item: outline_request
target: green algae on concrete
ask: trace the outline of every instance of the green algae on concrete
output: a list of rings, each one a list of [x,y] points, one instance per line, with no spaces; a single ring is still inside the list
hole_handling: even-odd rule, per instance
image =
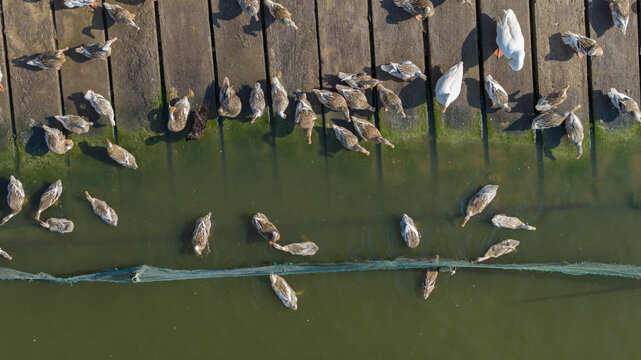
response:
[[[472,108],[457,108],[458,111],[455,117],[459,117],[463,120],[459,121],[464,125],[460,128],[448,128],[444,122],[444,116],[442,111],[443,107],[434,97],[433,100],[433,107],[435,122],[435,130],[437,141],[460,142],[480,142],[482,139],[481,112]],[[448,115],[448,116],[452,117],[455,115]]]

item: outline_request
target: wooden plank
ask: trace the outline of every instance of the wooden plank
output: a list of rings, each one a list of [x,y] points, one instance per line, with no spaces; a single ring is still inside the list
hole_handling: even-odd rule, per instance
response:
[[[15,167],[13,153],[12,125],[11,112],[10,90],[8,85],[9,81],[9,75],[7,71],[7,67],[5,62],[6,58],[6,53],[4,45],[4,25],[0,21],[0,69],[4,77],[2,81],[2,85],[5,89],[4,92],[0,92],[0,169],[7,171],[13,171]]]
[[[533,90],[533,80],[530,17],[529,2],[521,0],[479,0],[481,12],[480,25],[481,47],[484,73],[481,82],[481,91],[484,91],[485,77],[489,74],[505,88],[509,96],[510,113],[500,108],[493,108],[490,99],[485,95],[486,102],[488,135],[490,141],[502,141],[505,136],[512,138],[521,136],[521,141],[528,144],[534,144],[530,129],[536,101]],[[496,42],[497,22],[502,20],[506,9],[513,10],[519,22],[524,39],[525,47],[525,59],[523,67],[520,71],[513,71],[505,57],[498,58],[492,54],[497,48]],[[515,141],[511,138],[510,143]]]
[[[461,4],[457,1],[445,1],[435,7],[436,14],[428,20],[429,30],[429,56],[431,64],[430,75],[431,89],[434,89],[439,77],[457,63],[463,60],[464,66],[464,77],[460,96],[448,108],[447,112],[443,114],[441,105],[433,98],[436,133],[438,138],[457,137],[462,137],[468,140],[481,140],[481,125],[480,96],[482,89],[479,79],[480,79],[478,59],[478,37],[476,25],[476,8],[473,0],[471,5]]]
[[[380,127],[384,134],[393,142],[397,140],[423,136],[427,136],[427,125],[426,89],[425,82],[419,78],[405,82],[391,76],[380,69],[381,65],[391,62],[398,62],[409,60],[429,74],[425,67],[425,59],[423,39],[423,24],[413,19],[411,15],[398,7],[391,1],[372,1],[372,11],[375,65],[376,65],[375,74],[378,79],[383,81],[383,85],[396,93],[401,99],[408,118],[405,118],[391,110],[386,112],[379,106]]]

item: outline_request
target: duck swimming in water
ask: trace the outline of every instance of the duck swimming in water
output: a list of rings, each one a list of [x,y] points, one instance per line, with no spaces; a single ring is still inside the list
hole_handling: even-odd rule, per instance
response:
[[[41,213],[50,207],[58,202],[59,198],[62,194],[63,188],[61,181],[58,179],[57,181],[49,186],[41,196],[38,210],[35,219],[40,220]]]
[[[402,102],[400,98],[391,90],[387,88],[380,82],[376,87],[378,91],[379,99],[386,113],[390,108],[400,114],[404,118],[408,117],[407,116],[404,111]]]
[[[407,12],[413,16],[418,21],[423,21],[425,18],[433,16],[435,12],[434,10],[434,6],[430,0],[394,0],[394,4],[398,7],[403,8]]]
[[[568,115],[565,120],[565,127],[567,135],[569,139],[577,148],[577,160],[581,158],[583,152],[582,143],[584,136],[584,129],[582,124],[579,118],[574,113],[572,110]]]
[[[208,119],[207,118],[207,113],[208,111],[206,107],[202,106],[197,113],[194,113],[193,120],[190,130],[186,137],[186,141],[196,140],[200,140],[206,129]]]
[[[610,0],[609,6],[611,13],[614,25],[619,28],[621,32],[625,35],[627,27],[629,21],[630,7],[630,0]]]
[[[497,22],[497,31],[496,42],[498,49],[493,53],[499,58],[503,55],[510,59],[509,64],[513,71],[520,71],[523,67],[525,56],[525,45],[524,40],[519,23],[514,12],[510,9],[504,11],[504,16],[502,21]]]
[[[112,143],[107,139],[105,139],[105,142],[107,149],[108,156],[122,166],[136,170],[138,168],[135,157],[130,153],[126,150],[118,145]]]
[[[91,90],[89,90],[85,93],[84,97],[92,106],[96,112],[100,115],[107,116],[113,128],[116,126],[114,112],[113,108],[110,102],[103,96]]]
[[[258,0],[238,0],[238,3],[241,8],[242,11],[248,14],[252,17],[257,21],[259,20],[258,14],[260,9],[260,1]]]
[[[285,306],[294,310],[297,310],[297,297],[295,292],[283,278],[277,275],[273,274],[270,277],[271,286],[279,298]]]
[[[26,62],[29,65],[43,69],[48,69],[55,68],[56,70],[60,70],[62,65],[65,63],[66,59],[64,52],[70,49],[67,47],[62,49],[37,54],[31,57],[31,59]]]
[[[92,6],[90,7],[95,8],[99,5],[99,1],[89,0],[64,0],[64,3],[67,8],[71,8],[87,6]]]
[[[503,87],[495,80],[488,74],[485,79],[485,89],[491,101],[493,107],[499,107],[509,112],[511,109],[508,104],[509,99],[507,93]]]
[[[275,243],[270,244],[275,248],[282,251],[287,252],[293,255],[308,256],[312,256],[318,251],[319,247],[314,243],[310,241],[299,243],[293,243],[283,246],[280,245],[274,242]]]
[[[517,229],[531,230],[532,231],[537,229],[532,226],[526,224],[516,217],[510,217],[503,214],[498,214],[493,217],[491,221],[494,226],[498,228]]]
[[[399,63],[392,62],[388,64],[381,65],[381,69],[391,75],[404,81],[412,80],[419,77],[426,82],[427,78],[423,73],[419,67],[415,65],[410,61],[403,61]]]
[[[546,112],[558,107],[561,104],[567,99],[567,92],[571,85],[567,84],[564,88],[554,91],[540,99],[535,107],[538,111],[542,112]]]
[[[363,72],[356,74],[351,74],[340,72],[339,71],[338,76],[341,81],[346,83],[352,87],[363,90],[375,87],[381,81],[371,77],[368,73]]]
[[[53,232],[57,232],[62,234],[71,233],[74,229],[74,224],[71,220],[56,218],[50,218],[45,221],[37,220],[41,226]]]
[[[436,281],[439,271],[438,269],[428,269],[426,272],[423,283],[423,295],[426,300],[427,300],[429,296],[434,289],[435,287]]]
[[[362,153],[369,156],[371,153],[360,145],[358,139],[352,132],[345,128],[335,124],[331,124],[333,129],[336,137],[346,149],[353,151]]]
[[[118,38],[114,38],[102,43],[94,43],[92,44],[79,46],[75,51],[80,54],[81,54],[90,59],[95,60],[106,60],[110,56],[112,51],[111,46]]]
[[[361,90],[357,89],[348,86],[337,84],[336,88],[340,94],[344,97],[349,107],[355,110],[366,110],[373,111],[376,109],[370,105],[366,96]]]
[[[12,211],[9,215],[5,216],[0,222],[0,226],[4,225],[8,221],[14,216],[18,214],[21,210],[26,198],[22,183],[11,174],[9,183],[7,187],[8,192],[7,197],[7,202],[9,207]]]
[[[272,105],[273,109],[276,113],[281,119],[286,119],[286,115],[285,112],[289,104],[289,101],[287,92],[277,77],[272,77],[271,81],[272,89],[271,93],[272,99]]]
[[[549,112],[541,114],[534,118],[532,124],[531,128],[535,130],[540,130],[552,128],[560,126],[570,113],[574,112],[581,108],[581,105],[576,105],[572,110],[562,114],[557,111]]]
[[[93,126],[93,122],[86,121],[83,117],[75,115],[59,115],[54,117],[65,129],[75,134],[83,134],[89,131],[91,126]]]
[[[192,237],[192,246],[194,250],[197,255],[201,255],[205,249],[209,250],[209,241],[211,225],[211,211],[208,214],[198,219]]]
[[[52,128],[46,125],[41,125],[45,133],[45,140],[49,150],[57,154],[64,154],[73,148],[73,141],[70,139],[66,139],[66,138],[61,131],[55,128]]]
[[[276,20],[279,20],[286,24],[286,25],[298,30],[298,26],[295,24],[291,18],[292,14],[284,6],[279,3],[269,0],[264,0],[264,2],[271,14]]]
[[[619,92],[614,88],[611,88],[607,94],[615,108],[621,112],[633,116],[635,120],[641,123],[641,111],[637,102],[630,97],[623,93]]]
[[[312,131],[316,121],[317,117],[310,104],[307,100],[307,96],[306,93],[302,93],[299,98],[296,108],[294,123],[299,125],[300,128],[304,131],[307,138],[309,144],[311,145],[312,141]]]
[[[177,101],[174,105],[169,107],[168,111],[169,113],[169,118],[167,126],[168,129],[173,132],[178,132],[182,131],[185,127],[187,123],[188,117],[190,110],[190,104],[187,95]]]
[[[490,247],[483,256],[476,259],[471,263],[479,263],[486,260],[490,258],[497,258],[503,255],[513,252],[518,251],[516,249],[520,242],[512,239],[502,240],[501,242]]]
[[[135,15],[126,9],[118,5],[114,5],[104,2],[103,6],[112,19],[121,24],[131,26],[138,30],[140,30],[139,26],[134,23]]]
[[[329,91],[330,90],[313,89],[319,101],[330,110],[338,111],[342,111],[345,115],[347,119],[351,122],[351,118],[347,102],[343,96],[335,92]]]
[[[476,215],[482,212],[485,208],[495,197],[498,189],[498,185],[486,185],[470,199],[467,205],[465,218],[461,226],[464,227],[471,217]]]
[[[577,34],[570,32],[566,32],[562,34],[562,41],[567,45],[573,48],[576,52],[579,58],[583,58],[584,55],[597,57],[603,55],[603,51],[596,41],[590,38]]]
[[[262,117],[266,106],[266,102],[265,98],[264,93],[259,82],[256,82],[253,87],[250,93],[250,97],[249,101],[253,116],[252,117],[251,123],[254,123],[257,118]]]
[[[352,116],[354,127],[357,132],[361,137],[365,141],[370,141],[375,144],[382,143],[392,148],[396,146],[383,137],[379,130],[375,125],[364,119],[354,116]]]
[[[261,236],[269,241],[270,244],[274,244],[276,242],[280,239],[280,234],[275,226],[267,217],[267,216],[261,213],[256,213],[251,220],[253,225]]]
[[[450,69],[438,79],[435,89],[437,101],[443,106],[442,112],[445,113],[450,104],[454,102],[458,97],[460,95],[463,78],[463,62],[459,62]]]
[[[407,246],[411,248],[415,248],[419,245],[421,236],[416,227],[412,218],[410,218],[407,214],[403,214],[400,224],[401,228],[401,234]]]
[[[87,190],[85,193],[86,198],[90,203],[94,213],[100,217],[104,221],[108,224],[113,226],[117,226],[118,216],[114,210],[104,201],[96,198],[91,197]]]
[[[242,109],[242,104],[240,99],[237,95],[230,83],[229,79],[226,77],[224,77],[223,84],[221,88],[220,87],[219,98],[220,106],[218,110],[218,114],[225,117],[230,118],[234,118],[239,115]]]

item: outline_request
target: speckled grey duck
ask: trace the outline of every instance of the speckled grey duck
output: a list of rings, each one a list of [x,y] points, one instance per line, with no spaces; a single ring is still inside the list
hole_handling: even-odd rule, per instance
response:
[[[549,112],[541,114],[534,118],[532,124],[531,128],[536,130],[540,130],[552,128],[560,126],[566,118],[570,113],[576,111],[581,108],[581,105],[577,105],[570,111],[563,113],[556,111]]]
[[[410,248],[415,248],[419,245],[421,236],[419,232],[414,223],[413,219],[406,214],[403,214],[400,224],[401,230],[401,234],[406,244]]]
[[[546,112],[551,110],[557,107],[564,102],[567,98],[567,92],[570,86],[568,83],[564,88],[554,91],[540,99],[535,107],[538,111],[542,112]]]
[[[485,185],[482,189],[475,194],[469,201],[466,208],[466,214],[463,222],[460,227],[464,227],[471,217],[476,215],[482,212],[486,207],[495,197],[498,189],[498,185]]]
[[[94,60],[106,60],[111,54],[112,50],[111,45],[118,39],[114,37],[114,38],[107,41],[103,43],[94,43],[92,44],[79,46],[75,51],[78,53],[83,55],[88,58]]]
[[[251,123],[254,123],[257,118],[262,117],[266,106],[266,102],[263,90],[259,82],[256,82],[253,87],[250,93],[250,97],[249,101],[250,105],[250,109],[252,110],[252,118]]]
[[[426,272],[423,282],[423,287],[422,285],[424,299],[425,298],[427,300],[429,296],[432,292],[434,290],[437,278],[439,271],[438,269],[428,269]]]
[[[186,137],[186,141],[199,140],[201,139],[206,129],[208,119],[207,118],[207,112],[208,112],[207,108],[202,106],[197,113],[194,113],[193,118],[190,129]]]
[[[12,256],[8,253],[2,249],[0,249],[0,256],[1,256],[9,260],[12,260]]]
[[[298,31],[298,27],[291,18],[292,14],[289,10],[279,3],[268,0],[264,0],[264,2],[273,17],[277,20],[279,20]]]
[[[218,110],[218,115],[226,117],[233,118],[239,115],[242,109],[242,104],[240,99],[237,95],[230,83],[229,79],[226,77],[224,77],[223,83],[220,89],[219,96],[219,100],[220,106]]]
[[[84,97],[92,106],[96,112],[100,115],[107,116],[109,120],[112,127],[116,127],[114,112],[113,108],[110,102],[103,96],[91,90],[89,90],[85,93]]]
[[[42,125],[44,132],[45,137],[45,141],[50,151],[51,151],[57,154],[64,154],[73,148],[73,142],[71,139],[67,139],[62,132],[58,129],[50,127],[46,125]]]
[[[603,50],[594,39],[589,38],[581,35],[570,32],[564,32],[562,35],[562,41],[569,46],[573,48],[576,52],[579,58],[583,58],[584,55],[597,57],[603,55]]]
[[[401,99],[391,90],[386,88],[380,82],[377,86],[380,101],[384,108],[384,111],[387,112],[390,108],[400,114],[404,119],[406,116]]]
[[[349,107],[355,110],[366,110],[373,111],[376,109],[370,105],[366,96],[361,90],[357,89],[347,86],[338,84],[340,85],[336,85],[336,88],[340,94],[344,97]]]
[[[42,227],[51,231],[52,232],[57,232],[62,234],[71,233],[74,229],[74,224],[71,220],[58,218],[50,218],[45,221],[37,220]]]
[[[86,121],[83,117],[75,115],[59,115],[54,117],[65,129],[75,134],[83,134],[88,132],[93,124],[93,122]]]
[[[614,25],[625,35],[626,33],[627,26],[629,22],[630,8],[631,8],[629,0],[610,0],[609,9],[610,9]]]
[[[582,124],[579,118],[571,111],[568,115],[565,120],[565,127],[568,138],[577,149],[577,160],[580,159],[583,153],[582,142],[584,138],[584,129]]]
[[[170,106],[168,110],[169,116],[167,127],[170,131],[175,132],[179,132],[183,130],[186,126],[190,110],[190,103],[187,95],[177,101],[173,106]]]
[[[48,69],[55,68],[56,70],[60,70],[62,65],[65,63],[66,59],[64,52],[70,49],[67,47],[62,49],[50,51],[33,55],[27,62],[27,64],[36,67],[43,69]]]
[[[252,221],[253,225],[261,236],[269,241],[270,245],[276,242],[280,239],[280,233],[272,222],[262,213],[258,212],[253,216]]]
[[[478,263],[484,261],[490,258],[497,258],[503,255],[513,252],[518,251],[516,249],[520,242],[516,240],[510,239],[506,239],[490,247],[482,257],[479,257],[471,262]]]
[[[336,137],[346,149],[353,151],[362,153],[369,156],[370,152],[360,145],[358,139],[352,132],[345,128],[334,124],[331,125],[333,129]]]
[[[294,310],[297,310],[297,297],[294,290],[289,285],[283,278],[277,275],[273,274],[270,277],[271,286],[279,298],[285,306]]]
[[[488,74],[485,79],[485,89],[491,102],[493,107],[499,107],[509,112],[511,109],[508,103],[509,100],[508,95],[504,88],[495,80]]]
[[[343,96],[335,92],[327,90],[312,89],[321,103],[328,108],[335,111],[342,111],[345,115],[349,122],[351,118],[347,102]]]
[[[276,243],[270,244],[275,248],[282,251],[287,252],[293,255],[306,256],[312,256],[318,251],[319,247],[315,243],[310,241],[298,243],[293,243],[283,246]]]
[[[238,3],[241,8],[242,11],[248,14],[252,17],[257,21],[259,20],[258,14],[260,9],[260,1],[258,0],[238,0]]]
[[[7,203],[9,207],[12,211],[9,215],[5,216],[0,222],[0,226],[4,225],[8,221],[14,216],[18,214],[21,210],[26,198],[23,186],[21,182],[12,175],[11,174],[9,183],[7,186],[8,195],[7,193]]]
[[[113,226],[117,226],[118,219],[118,215],[116,214],[115,210],[110,207],[105,201],[92,197],[86,190],[85,193],[86,198],[90,203],[94,213],[100,217],[104,221],[108,224]]]
[[[627,95],[623,93],[618,91],[614,88],[611,88],[607,94],[615,108],[620,112],[626,114],[630,115],[637,121],[641,123],[641,111],[637,102]]]
[[[35,219],[40,220],[41,213],[50,207],[58,202],[59,198],[62,194],[63,188],[61,181],[62,180],[58,180],[49,186],[41,196],[38,210]]]
[[[71,8],[87,6],[92,6],[90,7],[95,8],[99,5],[99,1],[89,0],[64,0],[64,3],[67,8]]]
[[[135,15],[126,9],[118,5],[110,4],[105,2],[102,6],[106,9],[108,14],[117,22],[123,25],[131,26],[138,30],[141,28],[134,22]]]
[[[192,246],[194,251],[197,255],[201,255],[205,249],[209,250],[209,241],[211,226],[211,212],[200,218],[196,221],[196,225],[194,231],[192,235]]]
[[[363,72],[356,74],[351,74],[340,72],[339,71],[338,76],[341,81],[346,83],[352,87],[363,90],[372,88],[376,86],[380,81],[372,77],[368,73]]]
[[[286,111],[289,104],[289,101],[287,92],[277,77],[272,77],[271,81],[272,89],[271,93],[272,99],[272,106],[274,111],[280,118],[285,119],[286,117],[285,111]]]
[[[130,168],[134,170],[138,168],[135,157],[130,153],[126,150],[118,145],[112,143],[107,139],[105,139],[105,142],[107,150],[108,156],[119,164],[125,167]]]
[[[410,61],[403,61],[399,63],[392,62],[388,64],[381,65],[381,69],[391,75],[404,81],[412,80],[419,77],[426,82],[427,78],[423,73],[419,67],[415,65]]]
[[[299,126],[304,132],[310,145],[312,144],[312,133],[317,117],[310,104],[307,100],[307,96],[306,93],[302,93],[299,98],[297,105],[295,114],[294,123],[299,125]]]
[[[534,231],[536,228],[525,223],[516,217],[511,217],[504,214],[498,214],[493,217],[491,221],[494,226],[498,228],[504,228],[516,230],[521,229]]]
[[[365,141],[370,141],[375,144],[382,143],[392,148],[396,146],[383,137],[379,130],[375,125],[364,119],[354,116],[352,116],[352,120],[356,131],[361,137]]]
[[[398,7],[400,7],[413,16],[416,20],[421,21],[428,17],[434,16],[434,6],[430,0],[394,0],[394,4]]]

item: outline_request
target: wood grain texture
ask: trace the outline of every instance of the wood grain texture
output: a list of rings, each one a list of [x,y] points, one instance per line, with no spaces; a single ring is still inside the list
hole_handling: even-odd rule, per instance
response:
[[[9,73],[5,62],[6,56],[5,44],[4,39],[5,35],[4,28],[4,24],[0,23],[0,69],[3,75],[3,78],[1,82],[4,87],[5,91],[0,93],[0,152],[8,151],[11,150],[13,141],[12,136],[11,102],[9,85]]]

